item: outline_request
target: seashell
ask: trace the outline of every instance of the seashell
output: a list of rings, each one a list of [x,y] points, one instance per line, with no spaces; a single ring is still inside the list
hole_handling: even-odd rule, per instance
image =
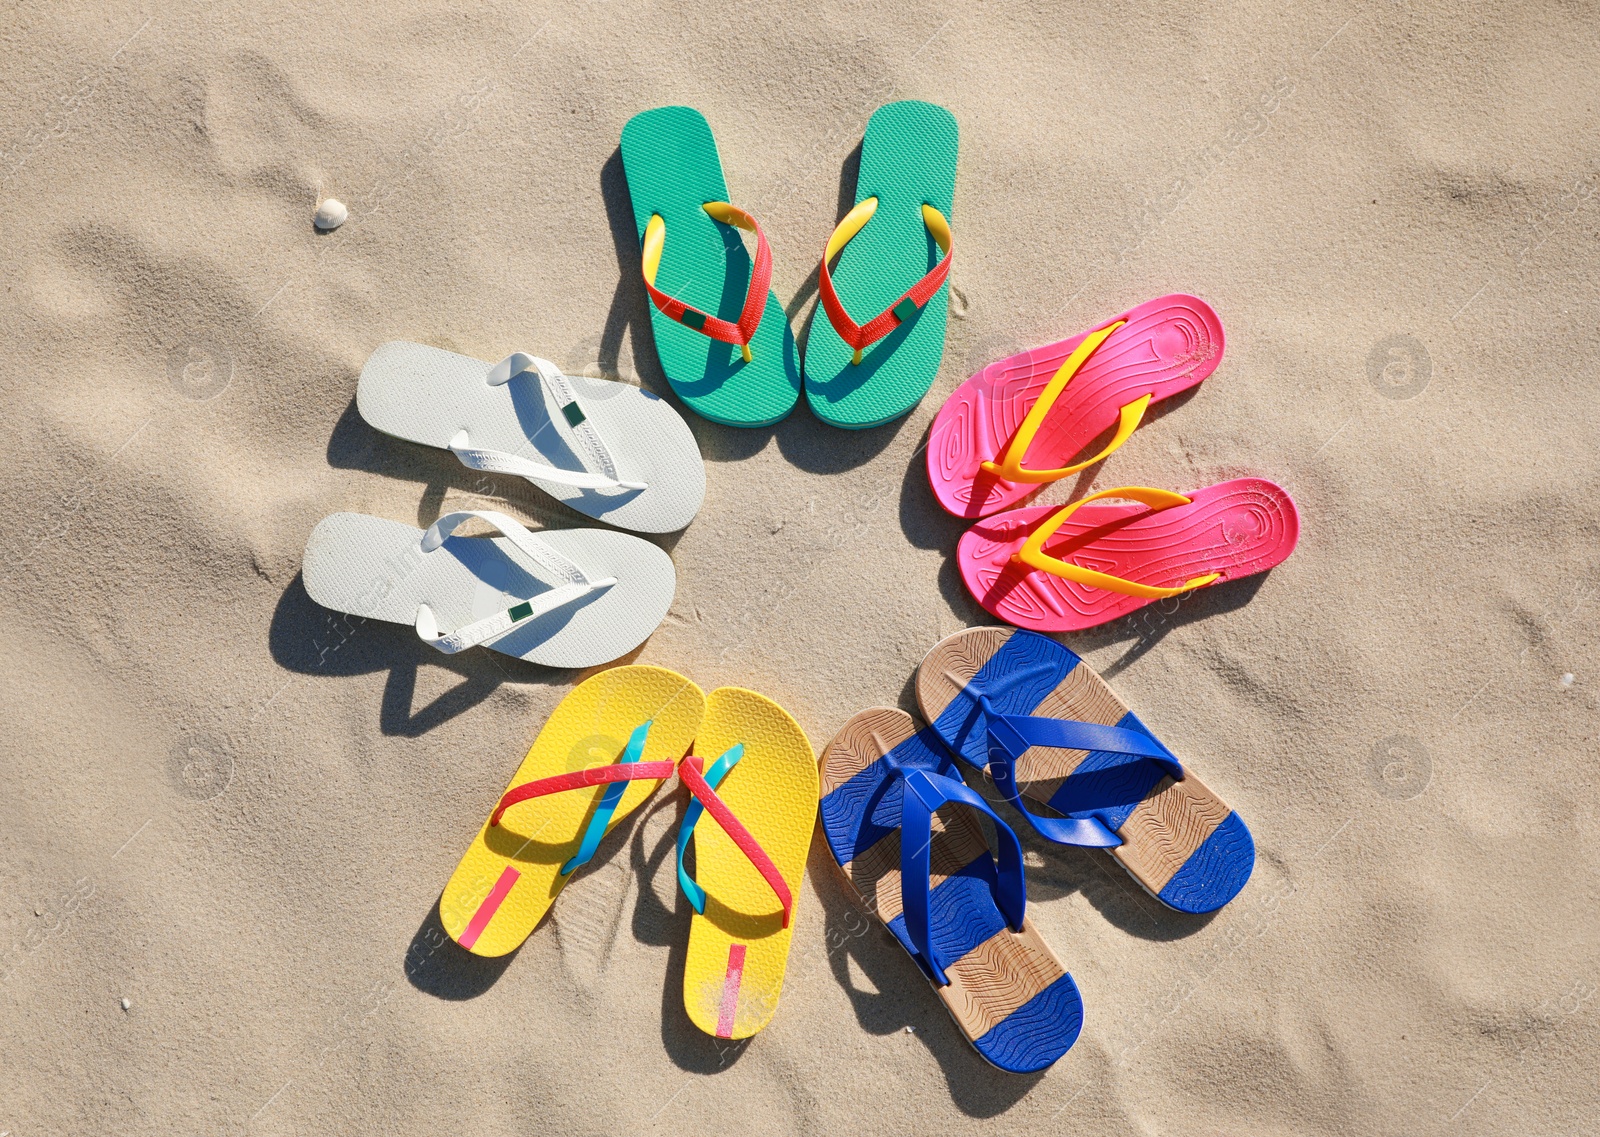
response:
[[[128,1011],[131,1007],[131,1000],[126,997],[120,999],[120,1006],[124,1011]]]
[[[318,206],[313,219],[316,228],[325,231],[336,229],[348,219],[349,212],[346,206],[337,199],[329,198],[321,202]]]

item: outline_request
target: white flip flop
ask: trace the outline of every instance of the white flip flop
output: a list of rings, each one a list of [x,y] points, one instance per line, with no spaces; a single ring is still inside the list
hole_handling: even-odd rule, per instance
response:
[[[303,582],[310,597],[323,606],[352,615],[413,625],[424,642],[449,655],[478,644],[536,664],[562,668],[593,667],[619,658],[643,642],[666,616],[675,592],[675,569],[668,554],[639,537],[607,530],[584,529],[531,532],[511,517],[494,511],[467,510],[443,515],[426,532],[406,524],[353,513],[334,513],[317,524],[308,540],[303,562]],[[502,536],[489,538],[451,536],[464,521],[476,518],[496,528]]]
[[[674,532],[687,526],[699,509],[705,493],[705,471],[695,439],[680,415],[661,397],[621,382],[565,375],[551,362],[518,351],[496,364],[416,343],[394,341],[381,345],[365,363],[358,383],[357,404],[361,416],[376,429],[402,439],[451,450],[468,468],[523,477],[574,510],[616,526],[643,532]]]

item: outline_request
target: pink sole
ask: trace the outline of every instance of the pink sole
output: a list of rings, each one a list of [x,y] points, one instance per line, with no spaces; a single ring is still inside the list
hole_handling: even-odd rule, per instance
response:
[[[1121,319],[1127,323],[1100,346],[1071,380],[1042,425],[1023,464],[1030,468],[1059,468],[1069,464],[1093,441],[1117,425],[1121,406],[1152,394],[1152,405],[1199,384],[1215,370],[1224,352],[1222,322],[1206,302],[1185,294],[1159,297],[1095,327],[1104,327]],[[1038,397],[1068,355],[1094,328],[1079,335],[989,364],[955,390],[935,417],[927,449],[928,476],[936,497],[948,513],[975,519],[1009,507],[1041,488],[1039,484],[1006,482],[980,469],[980,462],[998,460]]]
[[[1147,585],[1171,587],[1205,573],[1221,572],[1225,581],[1265,571],[1286,560],[1299,540],[1299,516],[1289,493],[1268,480],[1246,478],[1220,483],[1189,494],[1192,503],[1153,513],[1138,503],[1094,502],[1077,511],[1045,545],[1045,553],[1081,566]],[[1038,506],[1014,510],[977,523],[959,540],[957,565],[970,592],[988,613],[1017,626],[1041,632],[1077,631],[1100,625],[1149,604],[1150,600],[1093,588],[1015,563],[1012,559],[1034,527],[1062,507]]]

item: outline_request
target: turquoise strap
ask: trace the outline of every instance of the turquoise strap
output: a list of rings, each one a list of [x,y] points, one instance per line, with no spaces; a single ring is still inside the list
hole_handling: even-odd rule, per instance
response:
[[[704,810],[702,803],[692,795],[681,824],[677,841],[677,870],[680,887],[696,912],[704,915],[706,896],[705,892],[688,873],[684,864],[685,853],[697,823]],[[740,760],[745,752],[742,742],[730,748],[711,765],[705,775],[706,784],[714,790],[725,776]]]
[[[617,805],[631,783],[620,781],[610,784],[602,796],[585,831],[578,852],[560,868],[560,876],[567,876],[590,860],[605,834]],[[645,722],[634,730],[617,764],[631,764],[639,761],[652,720]]]

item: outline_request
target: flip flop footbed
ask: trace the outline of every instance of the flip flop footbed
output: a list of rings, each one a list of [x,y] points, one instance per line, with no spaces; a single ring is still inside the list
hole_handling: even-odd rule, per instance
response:
[[[1245,478],[1217,484],[1190,494],[1191,504],[1153,512],[1144,504],[1103,501],[1088,503],[1071,516],[1042,547],[1046,555],[1140,584],[1172,588],[1201,575],[1218,572],[1222,582],[1269,570],[1287,558],[1297,544],[1300,518],[1287,491],[1265,479]],[[1058,505],[1016,509],[975,523],[958,542],[957,563],[968,589],[986,611],[1017,626],[1044,632],[1076,631],[1103,624],[1150,604],[1151,600],[1076,582],[1012,560],[1034,528],[1059,510]]]
[[[1075,373],[1048,412],[1021,465],[1029,469],[1057,469],[1071,464],[1090,443],[1119,424],[1120,408],[1150,394],[1152,405],[1199,384],[1218,367],[1225,340],[1219,317],[1202,299],[1177,293],[1149,301],[1082,334],[989,364],[955,390],[936,416],[927,447],[928,472],[935,495],[944,509],[960,517],[978,518],[1015,504],[1040,488],[1040,483],[1006,481],[980,468],[983,461],[1001,462],[1019,427],[1063,362],[1091,332],[1118,322],[1126,323],[1102,342]]]
[[[566,471],[600,473],[584,465],[583,450],[556,396],[532,370],[494,386],[487,379],[493,364],[421,344],[396,341],[382,344],[366,362],[358,382],[357,405],[362,417],[377,430],[414,442],[446,449],[463,430],[470,448],[500,451]],[[646,532],[672,532],[688,526],[704,500],[705,472],[696,441],[680,415],[660,397],[625,383],[568,375],[582,412],[611,454],[620,481],[644,482],[646,489],[584,489],[547,480],[530,479],[546,493],[579,512],[623,528]]]
[[[632,117],[621,134],[621,154],[640,241],[653,214],[665,223],[665,242],[655,283],[662,292],[711,315],[737,323],[745,300],[754,262],[735,227],[712,219],[702,208],[705,203],[731,201],[715,141],[704,116],[689,107],[660,107]],[[761,321],[749,345],[752,359],[745,363],[737,346],[714,340],[668,317],[651,305],[651,329],[663,369],[678,396],[701,417],[732,426],[763,426],[782,420],[794,407],[802,384],[793,334],[777,296],[769,292]]]
[[[783,984],[795,914],[784,928],[781,905],[768,883],[712,817],[702,813],[693,835],[695,879],[706,892],[705,912],[692,915],[684,980],[684,1003],[690,1019],[706,1034],[740,1040],[763,1028],[775,1012]],[[709,763],[737,744],[745,746],[743,757],[715,789],[718,796],[772,860],[798,908],[806,859],[816,816],[817,774],[815,754],[800,725],[777,704],[753,691],[723,687],[710,693],[694,752]]]
[[[1172,909],[1194,913],[1214,911],[1236,895],[1248,879],[1254,863],[1254,842],[1242,819],[1188,769],[1183,781],[1174,781],[1149,759],[1099,752],[1035,746],[1016,761],[1016,777],[1024,797],[1071,817],[1096,816],[1124,842],[1108,850],[1141,886]],[[922,662],[916,677],[918,703],[940,739],[964,761],[982,770],[987,762],[987,719],[976,700],[962,691],[975,684],[1002,714],[1060,718],[1123,728],[1156,737],[1084,661],[1048,637],[1011,628],[985,627],[961,631],[940,642]]]
[[[559,870],[576,853],[596,807],[609,786],[601,785],[534,798],[509,806],[496,827],[485,822],[444,889],[439,907],[442,924],[453,939],[479,956],[501,956],[517,948],[535,928],[569,879]],[[650,722],[640,761],[674,761],[687,751],[701,722],[704,694],[692,681],[668,669],[634,664],[605,671],[580,683],[557,705],[507,788],[566,773],[617,762],[635,729]],[[657,790],[661,779],[629,780],[607,828],[608,833]]]
[[[958,148],[958,125],[948,109],[912,99],[888,104],[873,113],[863,138],[855,201],[878,198],[876,213],[844,248],[832,273],[836,291],[848,314],[863,325],[894,303],[935,265],[942,254],[923,221],[922,205],[931,205],[951,220]],[[909,412],[933,384],[942,358],[947,320],[948,280],[922,308],[882,339],[864,349],[861,364],[851,363],[854,349],[838,336],[820,302],[811,321],[804,358],[807,399],[814,413],[824,421],[850,429],[884,424]]]
[[[552,586],[529,573],[523,559],[506,539],[452,536],[431,552],[422,552],[423,530],[407,524],[351,513],[337,513],[319,522],[309,537],[303,562],[303,579],[308,594],[320,605],[352,615],[414,625],[420,604],[430,606],[441,629],[458,628],[551,590]],[[615,660],[643,642],[665,617],[675,590],[675,571],[670,557],[658,547],[637,537],[607,530],[541,530],[536,537],[582,568],[591,581],[614,577],[617,583],[527,621],[490,644],[493,649],[540,665],[564,668],[593,666]]]
[[[1082,1002],[1072,978],[1026,916],[1020,933],[1011,930],[988,893],[996,871],[985,838],[971,810],[948,804],[936,811],[931,849],[930,908],[932,937],[943,955],[956,961],[946,967],[949,985],[931,984],[960,1030],[986,1059],[1003,1069],[1020,1072],[1046,1068],[1071,1046],[1082,1026]],[[892,753],[897,763],[960,780],[953,763],[934,736],[902,711],[875,707],[853,716],[829,745],[821,760],[823,829],[850,893],[863,908],[877,916],[914,956],[902,911],[900,806],[904,786],[881,758]]]

